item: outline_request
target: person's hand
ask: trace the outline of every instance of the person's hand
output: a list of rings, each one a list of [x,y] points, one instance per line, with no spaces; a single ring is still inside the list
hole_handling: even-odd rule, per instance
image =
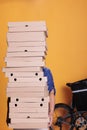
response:
[[[51,127],[53,119],[53,113],[49,113],[49,120],[48,127]]]

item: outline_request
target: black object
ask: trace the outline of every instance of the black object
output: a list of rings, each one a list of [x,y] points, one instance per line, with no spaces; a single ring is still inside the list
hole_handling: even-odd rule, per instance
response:
[[[9,102],[11,101],[10,97],[8,97],[7,102],[7,116],[6,121],[8,126],[8,123],[10,123],[9,112]]]
[[[72,91],[77,90],[87,89],[87,79],[82,79],[84,80],[80,80],[72,83],[66,83],[66,85],[70,87]]]
[[[82,79],[84,80],[80,80],[72,83],[67,83],[66,85],[71,88],[73,94],[72,107],[77,109],[77,111],[87,111],[87,79]]]

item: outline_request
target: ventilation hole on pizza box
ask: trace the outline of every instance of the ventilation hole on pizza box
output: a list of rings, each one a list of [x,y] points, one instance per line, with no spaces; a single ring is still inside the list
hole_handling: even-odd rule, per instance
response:
[[[17,104],[15,104],[15,107],[17,107]]]
[[[40,106],[42,107],[43,105],[41,102]]]
[[[38,73],[35,73],[36,76],[38,76]]]
[[[24,50],[24,52],[28,52],[28,50]]]
[[[27,118],[30,118],[30,116],[27,116]]]
[[[12,76],[13,76],[13,73],[9,74]]]
[[[44,101],[44,98],[40,99],[43,101]]]
[[[39,78],[40,82],[42,79],[43,78]]]
[[[28,27],[28,25],[25,25],[25,27]]]
[[[16,101],[19,101],[18,97],[17,99],[16,97]]]
[[[14,81],[17,81],[16,77],[15,79],[14,77]]]

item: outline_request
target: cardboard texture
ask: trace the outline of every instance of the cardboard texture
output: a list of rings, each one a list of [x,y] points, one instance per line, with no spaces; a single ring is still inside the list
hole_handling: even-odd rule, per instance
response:
[[[46,51],[46,48],[42,46],[38,47],[8,47],[7,52],[23,52],[28,51],[26,52],[38,51],[36,52],[42,51]]]
[[[19,42],[15,41],[17,42],[11,41],[13,42],[9,42],[7,43],[9,47],[15,47],[13,46],[18,47],[38,47],[43,46],[47,47],[46,41],[37,41],[39,42],[35,41],[36,42],[32,41],[28,41],[24,42],[23,41]]]
[[[32,66],[30,67],[13,67],[15,68],[12,67],[8,68],[10,67],[3,68],[3,72],[29,72],[27,71],[32,72],[42,71],[42,68],[38,66],[36,67],[37,66],[33,67]]]
[[[47,86],[47,83],[43,81],[38,82],[40,81],[36,82],[18,82],[20,83],[16,82],[15,83],[13,82],[9,83],[8,81],[8,87],[26,87],[24,86],[29,87],[36,86],[34,87],[39,86]]]
[[[15,77],[16,78],[11,77],[10,79],[9,77],[9,82],[15,82],[13,83],[18,82],[34,82],[32,81],[36,82],[39,82],[44,81],[42,82],[47,82],[47,77],[25,77],[27,78]]]
[[[26,52],[17,52],[7,53],[7,57],[31,57],[36,56],[34,57],[39,56],[45,57],[45,53],[43,51],[41,52],[28,52],[24,51]]]
[[[6,76],[9,77],[43,77],[44,76],[43,72],[6,72]]]
[[[31,98],[27,97],[28,98],[20,97],[16,97],[10,98],[10,102],[17,102],[15,103],[20,102],[25,102],[23,103],[28,102],[33,102],[34,103],[43,102],[41,103],[45,102],[49,102],[49,96],[45,97],[42,96],[41,98],[33,98],[29,97]]]
[[[19,62],[15,61],[8,61],[7,63],[7,67],[23,67],[36,66],[41,66],[41,67],[45,66],[45,64],[42,60],[42,62],[24,62],[26,61],[22,62],[18,61]]]
[[[13,41],[17,42],[15,41],[20,41],[18,42],[22,41],[24,42],[27,41],[45,41],[46,39],[45,33],[43,32],[23,32],[19,33],[21,32],[17,33],[12,33],[14,32],[10,33],[8,31],[7,36],[8,43],[10,40],[12,42]]]

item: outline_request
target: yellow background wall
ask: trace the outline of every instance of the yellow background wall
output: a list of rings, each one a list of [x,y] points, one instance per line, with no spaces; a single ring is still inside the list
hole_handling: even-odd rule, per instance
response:
[[[48,37],[47,41],[48,47],[48,54],[46,60],[46,64],[51,70],[53,74],[54,79],[57,92],[56,95],[56,102],[61,102],[70,103],[71,95],[71,91],[65,86],[66,82],[73,82],[87,77],[87,25],[87,0],[0,0],[0,130],[9,130],[9,128],[7,127],[5,122],[6,118],[6,113],[7,109],[6,104],[6,91],[7,79],[6,79],[4,74],[2,71],[2,67],[4,67],[5,66],[4,59],[6,52],[7,46],[6,39],[6,35],[7,29],[8,31],[7,25],[9,21],[32,21],[45,20],[47,24],[49,37]]]

